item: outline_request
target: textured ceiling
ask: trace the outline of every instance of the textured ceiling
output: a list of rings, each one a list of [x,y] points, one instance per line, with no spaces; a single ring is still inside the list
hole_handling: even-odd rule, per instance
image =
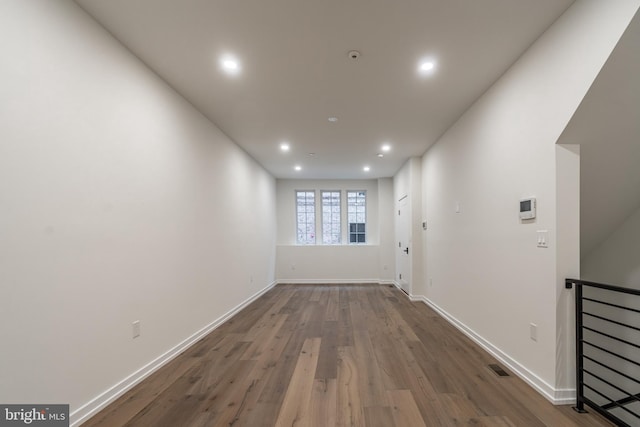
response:
[[[555,20],[574,0],[325,0],[321,1],[275,0],[218,1],[206,0],[76,0],[94,18],[277,178],[372,178],[393,176],[409,157],[422,155],[457,119]],[[232,53],[241,61],[241,72],[233,78],[220,71],[218,60],[224,53]],[[436,70],[427,77],[417,73],[418,62],[426,56],[437,61]],[[383,143],[390,143],[393,149],[382,158],[376,157]],[[290,153],[282,154],[277,147],[286,139],[291,145]],[[346,54],[354,48],[362,54],[355,62]],[[303,167],[298,173],[293,168],[295,163]],[[339,119],[334,123],[327,121],[332,115]],[[362,172],[365,165],[371,166],[370,172]]]

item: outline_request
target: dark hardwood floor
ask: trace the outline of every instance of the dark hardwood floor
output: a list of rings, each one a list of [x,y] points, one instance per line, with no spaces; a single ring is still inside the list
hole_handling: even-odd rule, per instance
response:
[[[278,285],[231,319],[85,423],[86,427],[121,426],[309,426],[328,427],[339,426],[404,427],[437,426],[551,426],[603,427],[611,425],[593,414],[579,415],[568,406],[554,407],[516,376],[500,377],[487,366],[498,362],[422,303],[413,303],[395,287],[377,285]]]

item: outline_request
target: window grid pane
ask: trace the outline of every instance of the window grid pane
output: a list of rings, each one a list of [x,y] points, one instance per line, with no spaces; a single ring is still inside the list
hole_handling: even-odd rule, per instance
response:
[[[366,191],[347,191],[347,216],[349,224],[348,230],[349,238],[349,243],[356,244],[366,243]]]
[[[315,191],[296,191],[296,203],[297,225],[297,244],[315,244]]]
[[[322,191],[322,244],[341,244],[340,205],[340,191]]]

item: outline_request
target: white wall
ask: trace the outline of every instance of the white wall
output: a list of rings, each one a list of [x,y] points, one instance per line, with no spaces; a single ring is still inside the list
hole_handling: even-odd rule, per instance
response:
[[[569,179],[575,184],[576,176],[565,177],[557,171],[555,143],[638,7],[637,1],[605,2],[577,1],[440,139],[422,158],[424,216],[428,223],[424,263],[428,265],[425,294],[420,296],[506,363],[548,398],[556,403],[567,402],[571,394],[565,375],[571,364],[566,347],[567,337],[558,335],[566,332],[569,306],[557,307],[564,284],[559,277],[563,268],[570,272],[580,254],[573,234],[557,235],[557,189],[571,188],[571,184],[557,186],[560,180]],[[518,200],[530,196],[537,197],[538,211],[536,220],[521,221],[518,216]],[[548,230],[549,248],[537,248],[537,230]],[[530,323],[537,325],[537,342],[530,338]],[[558,245],[563,245],[562,261],[558,261]]]
[[[387,246],[381,250],[381,243],[389,244],[393,238],[392,229],[388,222],[393,209],[391,179],[351,180],[279,180],[277,182],[277,212],[278,230],[276,266],[276,277],[279,282],[359,282],[386,281],[393,277],[394,263],[391,252]],[[345,200],[347,190],[365,190],[367,195],[367,245],[336,245],[328,246],[320,244],[320,231],[321,208],[319,203],[316,204],[316,212],[318,240],[316,245],[296,245],[296,221],[295,190],[317,190],[316,199],[319,200],[321,190],[340,190],[342,194],[342,221],[346,225],[346,204]],[[343,242],[346,242],[347,233],[343,232]],[[381,218],[387,222],[381,223]]]
[[[601,244],[582,260],[581,271],[581,279],[585,280],[611,284],[640,290],[640,208],[639,208],[625,221]]]
[[[379,257],[378,261],[379,275],[380,282],[390,282],[394,280],[395,272],[395,251],[396,245],[395,240],[394,215],[395,211],[393,189],[393,178],[380,178],[378,181],[378,208],[379,230]]]
[[[274,281],[275,245],[275,180],[213,125],[104,31],[73,2],[56,0],[3,1],[0,17],[0,155],[0,291],[0,401],[6,403],[70,403],[74,423],[126,385],[123,380],[260,292]],[[141,320],[141,337],[132,340],[132,321]]]
[[[302,245],[298,246],[280,245],[277,248],[277,260],[276,277],[278,282],[283,283],[376,283],[381,281],[380,274],[379,257],[380,253],[378,245]]]
[[[556,381],[555,385],[557,398],[569,397],[574,394],[575,386],[575,315],[575,298],[572,292],[568,292],[562,285],[566,278],[580,278],[580,199],[581,147],[577,145],[566,145],[556,144],[556,234],[556,350]]]
[[[640,168],[638,164],[640,160],[640,120],[638,120],[640,108],[640,85],[637,80],[640,75],[640,13],[636,14],[623,35],[560,138],[561,144],[579,144],[581,148],[581,258],[585,257],[615,231],[640,205]]]

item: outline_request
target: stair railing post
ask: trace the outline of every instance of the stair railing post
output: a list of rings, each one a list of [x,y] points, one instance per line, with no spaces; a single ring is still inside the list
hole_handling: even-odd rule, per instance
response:
[[[576,394],[577,392],[575,410],[580,413],[588,412],[584,408],[584,393],[583,350],[583,286],[578,283],[574,283],[575,287],[575,302],[576,318],[575,322],[576,326]]]

